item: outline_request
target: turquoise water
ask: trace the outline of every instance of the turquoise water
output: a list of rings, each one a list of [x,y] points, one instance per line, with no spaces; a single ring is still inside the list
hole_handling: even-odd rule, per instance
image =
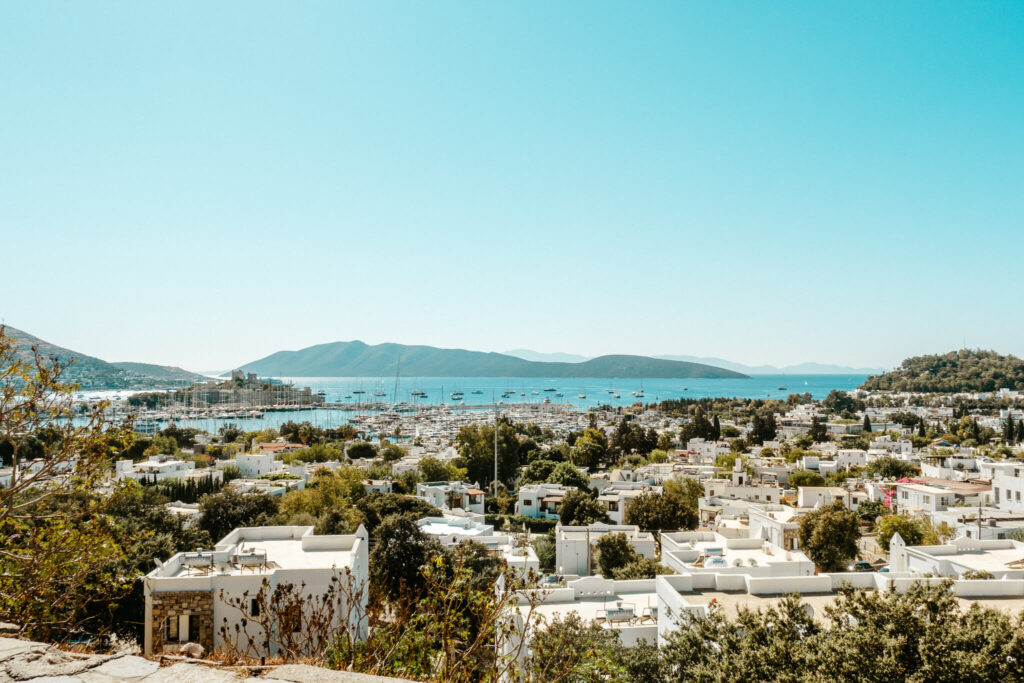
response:
[[[824,398],[832,389],[853,390],[865,380],[865,375],[764,375],[741,379],[505,378],[401,378],[396,385],[394,378],[284,378],[298,386],[310,386],[314,392],[323,391],[328,402],[348,403],[377,401],[391,403],[402,401],[412,404],[458,403],[450,396],[453,391],[463,391],[462,400],[466,405],[491,404],[497,400],[506,403],[536,402],[548,398],[553,403],[567,403],[584,408],[600,405],[626,406],[639,401],[651,403],[669,399],[715,397],[784,398],[789,394],[809,392],[816,399]],[[413,391],[426,393],[425,397],[412,395]],[[633,396],[634,391],[644,393],[643,398]],[[503,398],[502,392],[514,392]],[[352,393],[361,390],[363,394]]]
[[[211,418],[178,420],[179,426],[197,428],[212,432],[229,422],[247,430],[276,427],[287,421],[308,421],[320,427],[336,427],[348,423],[351,416],[368,412],[364,404],[405,402],[412,405],[463,404],[467,406],[493,404],[494,400],[507,404],[538,403],[546,399],[558,404],[567,404],[583,409],[599,405],[628,406],[637,402],[652,403],[669,399],[715,397],[731,397],[783,399],[790,394],[808,392],[816,399],[822,399],[833,389],[850,391],[865,381],[866,375],[765,375],[742,379],[668,379],[578,378],[401,378],[398,383],[381,378],[280,378],[299,387],[310,386],[314,392],[324,391],[327,403],[346,405],[347,410],[331,409],[268,411],[260,418],[237,417],[215,420]],[[450,397],[453,391],[462,391],[462,398],[457,400]],[[642,390],[644,397],[635,397],[632,392]],[[411,392],[423,392],[426,396],[414,396]],[[160,420],[158,425],[162,428],[167,422]],[[502,397],[507,390],[514,393]]]

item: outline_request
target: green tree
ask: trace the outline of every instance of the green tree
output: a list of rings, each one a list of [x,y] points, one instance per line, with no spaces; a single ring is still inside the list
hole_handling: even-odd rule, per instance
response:
[[[808,513],[800,518],[798,533],[800,547],[821,571],[828,572],[842,571],[850,561],[857,556],[860,533],[857,516],[840,502],[836,501],[828,505]]]
[[[761,413],[757,413],[752,417],[751,429],[747,437],[750,442],[759,445],[776,437],[777,431],[777,426],[773,410],[768,410]]]
[[[524,470],[523,474],[520,480],[520,484],[539,483],[546,482],[557,464],[555,461],[544,459],[535,459]]]
[[[375,543],[369,557],[370,583],[373,590],[407,611],[415,608],[415,602],[411,600],[420,596],[425,583],[421,570],[432,556],[441,553],[443,549],[437,541],[426,536],[415,521],[404,515],[393,515],[382,520],[375,533]]]
[[[787,479],[788,485],[794,488],[805,487],[819,487],[825,485],[825,480],[819,473],[804,469],[797,470],[789,474]]]
[[[825,441],[827,438],[827,428],[825,424],[821,422],[817,416],[813,416],[809,434],[812,443],[817,443]]]
[[[378,453],[378,449],[376,445],[363,441],[351,443],[348,447],[347,452],[348,458],[353,460],[360,459],[372,459],[377,457]]]
[[[885,479],[899,479],[912,476],[917,474],[917,468],[913,465],[909,463],[889,456],[885,456],[877,459],[868,464],[866,468],[867,473],[872,474],[878,474]]]
[[[580,466],[587,467],[593,469],[605,465],[608,457],[608,444],[607,439],[603,431],[592,428],[587,428],[581,437],[576,440],[572,448],[571,457],[572,462]]]
[[[866,413],[863,420],[863,432],[868,433],[872,432],[872,427],[871,422],[869,417]]]
[[[927,530],[927,523],[920,519],[912,518],[902,514],[884,516],[878,519],[876,525],[877,534],[876,539],[880,547],[887,552],[893,535],[899,533],[907,546],[921,545]]]
[[[93,407],[76,425],[73,393],[78,386],[63,380],[68,363],[41,355],[36,348],[23,348],[0,324],[0,441],[7,443],[5,460],[13,466],[8,482],[0,490],[0,620],[20,625],[24,634],[39,638],[59,638],[84,625],[96,606],[108,604],[128,590],[130,578],[110,570],[120,564],[123,552],[114,541],[114,526],[95,495],[106,470],[132,440],[130,429],[113,425],[106,416],[106,402]],[[25,435],[35,435],[45,456],[33,468],[26,467]]]
[[[606,512],[599,502],[582,490],[570,490],[564,494],[562,501],[557,505],[557,510],[561,524],[567,526],[584,526],[596,522],[610,522]]]
[[[832,390],[822,402],[822,408],[830,414],[838,414],[846,418],[850,417],[856,412],[864,409],[864,402],[849,395],[846,391]]]
[[[424,456],[417,462],[417,467],[422,477],[423,481],[428,482],[461,481],[467,477],[467,472],[465,468],[456,467],[453,463],[445,463],[431,456]]]
[[[798,596],[787,596],[771,607],[762,611],[743,610],[732,620],[715,604],[704,614],[686,614],[681,628],[668,635],[662,651],[661,667],[672,671],[672,680],[701,681],[892,681],[1020,681],[1019,663],[1024,647],[1018,631],[1024,620],[990,608],[962,608],[947,585],[930,587],[914,583],[903,595],[896,591],[856,591],[846,587],[816,622]]]
[[[204,495],[199,502],[200,518],[198,524],[200,529],[206,531],[215,543],[236,528],[266,525],[278,511],[279,503],[277,499],[266,494],[243,494],[227,488],[220,493]]]
[[[476,423],[461,427],[456,437],[455,444],[461,457],[465,462],[469,480],[479,482],[485,490],[490,487],[494,476],[494,425]],[[519,468],[519,439],[513,425],[506,420],[500,420],[498,426],[498,479],[508,487],[513,483]]]
[[[667,494],[673,492],[677,492],[687,506],[694,510],[699,509],[699,499],[704,496],[704,487],[696,478],[690,477],[685,477],[680,480],[666,480],[663,484],[663,491]]]
[[[664,463],[668,461],[668,455],[665,450],[658,448],[650,452],[646,459],[647,463],[651,464]]]
[[[651,579],[659,575],[674,573],[672,569],[659,563],[655,559],[642,557],[639,556],[621,567],[613,571],[613,579],[620,580]]]
[[[632,547],[625,533],[612,533],[601,536],[596,543],[598,565],[602,574],[606,578],[613,578],[615,571],[622,568],[634,561],[641,558]]]
[[[622,662],[629,658],[622,655],[616,631],[604,628],[594,621],[584,621],[574,612],[564,617],[557,616],[535,633],[530,646],[531,653],[525,664],[525,679],[531,683],[546,683],[553,681],[568,683],[600,683],[611,680],[620,680],[626,672]]]
[[[538,563],[540,571],[544,573],[550,574],[554,572],[556,568],[556,545],[553,537],[554,531],[553,528],[550,533],[534,538],[533,545],[538,558]]]
[[[862,520],[872,523],[879,517],[888,514],[888,509],[881,501],[864,501],[858,505],[856,512],[857,516]]]
[[[547,483],[558,484],[565,486],[571,486],[585,491],[589,489],[589,479],[573,465],[567,462],[557,464],[547,478]]]
[[[385,462],[392,462],[400,459],[406,456],[407,452],[401,447],[396,444],[385,442],[382,446],[380,452]]]
[[[697,511],[688,505],[681,493],[662,493],[648,492],[634,498],[627,508],[624,517],[625,523],[635,525],[646,531],[671,531],[691,529],[695,528],[697,523]]]
[[[442,515],[441,511],[423,500],[412,496],[389,493],[372,492],[357,501],[356,506],[363,516],[366,529],[371,535],[375,535],[376,530],[384,519],[393,516],[404,516],[414,521],[426,517],[437,517]]]

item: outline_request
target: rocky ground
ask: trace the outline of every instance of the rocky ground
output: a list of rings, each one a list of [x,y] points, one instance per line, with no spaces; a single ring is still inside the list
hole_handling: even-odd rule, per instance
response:
[[[43,683],[232,683],[394,683],[399,680],[331,670],[305,665],[287,665],[250,670],[220,667],[185,661],[177,661],[161,667],[161,662],[130,654],[97,655],[67,652],[46,644],[10,638],[0,638],[0,683],[26,682]]]

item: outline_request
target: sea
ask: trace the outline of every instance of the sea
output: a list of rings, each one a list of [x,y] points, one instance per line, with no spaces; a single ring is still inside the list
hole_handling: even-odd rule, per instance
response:
[[[229,421],[246,430],[274,427],[288,421],[309,421],[320,427],[334,427],[348,423],[350,417],[370,412],[368,404],[453,405],[474,406],[511,405],[549,401],[554,404],[567,404],[582,410],[601,405],[628,406],[640,402],[650,404],[671,399],[725,397],[784,399],[790,394],[810,393],[813,399],[822,399],[832,390],[851,391],[864,382],[866,375],[830,375],[756,375],[743,379],[565,378],[451,377],[426,377],[392,378],[287,377],[275,378],[299,387],[309,386],[315,394],[322,391],[326,402],[339,406],[334,408],[268,411],[261,417],[233,416],[230,420],[197,419],[178,424],[212,431]],[[82,398],[126,398],[132,391],[83,393]]]

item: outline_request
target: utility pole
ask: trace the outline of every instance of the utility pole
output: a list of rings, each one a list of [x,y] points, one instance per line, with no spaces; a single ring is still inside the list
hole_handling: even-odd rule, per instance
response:
[[[493,391],[492,394],[492,401],[494,404],[494,477],[493,481],[494,493],[495,498],[497,498],[498,490],[498,407],[496,401],[493,400]]]

